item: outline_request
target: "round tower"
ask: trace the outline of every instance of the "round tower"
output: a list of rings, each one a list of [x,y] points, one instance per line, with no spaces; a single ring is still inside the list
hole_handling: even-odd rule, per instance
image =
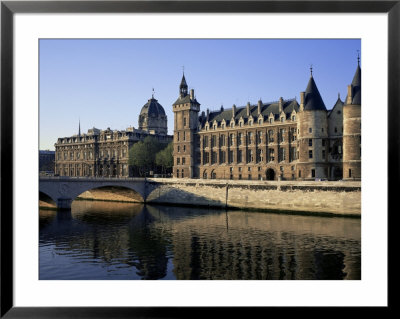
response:
[[[297,179],[302,180],[307,180],[324,179],[328,177],[328,144],[328,131],[327,110],[316,85],[313,77],[311,68],[311,75],[305,92],[300,92],[300,108],[297,116],[298,120],[298,152]]]
[[[343,109],[343,179],[348,180],[361,180],[361,71],[359,62],[352,82],[348,87],[348,92]]]

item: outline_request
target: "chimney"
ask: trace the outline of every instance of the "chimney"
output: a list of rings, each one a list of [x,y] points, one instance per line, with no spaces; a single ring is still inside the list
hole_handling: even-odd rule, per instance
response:
[[[222,104],[221,106],[221,109],[220,109],[222,113],[224,110],[224,108]]]
[[[232,111],[232,117],[234,118],[236,114],[236,106],[237,105],[233,104]]]
[[[350,83],[350,85],[348,85],[348,89],[347,98],[346,104],[351,104],[352,100],[352,91],[353,87]]]
[[[190,92],[190,99],[193,100],[194,100],[194,89],[191,89]]]
[[[281,96],[279,99],[279,112],[280,114],[283,110],[283,99]]]
[[[300,92],[300,110],[301,112],[304,108],[305,100],[305,92]]]
[[[209,120],[209,110],[207,107],[207,117],[206,118],[208,122]]]
[[[262,107],[262,103],[261,98],[258,102],[258,106],[257,111],[258,109],[258,115],[262,114],[261,113]]]
[[[205,113],[203,110],[201,115],[202,119],[203,121],[205,118]]]
[[[250,115],[250,102],[248,102],[246,108],[246,112],[248,118]]]

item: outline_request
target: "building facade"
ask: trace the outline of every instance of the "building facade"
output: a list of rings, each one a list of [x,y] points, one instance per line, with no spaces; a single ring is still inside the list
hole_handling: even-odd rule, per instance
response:
[[[129,150],[136,142],[144,140],[148,136],[154,136],[158,141],[166,144],[172,141],[172,136],[167,135],[167,118],[163,108],[153,96],[142,108],[139,117],[139,129],[131,127],[121,131],[108,129],[102,130],[95,128],[89,129],[86,134],[81,134],[79,125],[79,133],[70,137],[59,138],[55,144],[55,174],[61,176],[84,176],[91,177],[95,176],[114,177],[124,177],[133,176],[133,169],[129,164]]]
[[[228,110],[221,107],[218,111],[204,111],[199,115],[200,105],[194,96],[193,89],[188,94],[188,88],[184,74],[179,89],[179,97],[173,105],[174,119],[174,161],[173,176],[180,178],[225,179],[244,180],[314,180],[318,179],[337,180],[344,179],[361,180],[361,71],[359,63],[352,82],[348,87],[348,94],[344,102],[339,97],[331,110],[327,109],[316,85],[312,72],[305,91],[300,93],[300,103],[295,99],[280,99],[274,102],[265,103],[260,100],[255,104],[248,103],[242,107],[234,106]]]

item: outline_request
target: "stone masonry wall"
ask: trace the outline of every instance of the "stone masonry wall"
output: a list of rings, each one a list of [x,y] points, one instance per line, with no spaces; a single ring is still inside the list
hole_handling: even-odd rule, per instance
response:
[[[283,181],[277,182],[270,181],[266,182],[229,181],[207,180],[177,180],[165,179],[162,184],[157,184],[156,180],[150,183],[149,189],[153,189],[147,197],[147,202],[152,203],[203,206],[210,206],[248,209],[293,211],[326,213],[344,215],[361,215],[361,182],[302,182],[294,181],[287,182]]]

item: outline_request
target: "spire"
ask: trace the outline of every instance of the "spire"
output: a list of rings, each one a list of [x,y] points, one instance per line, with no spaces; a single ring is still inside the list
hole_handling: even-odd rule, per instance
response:
[[[188,89],[188,85],[187,85],[184,73],[183,74],[182,79],[180,85],[180,96],[183,97],[187,95]]]
[[[79,124],[78,135],[80,138],[81,134],[80,121],[80,117],[79,120]]]
[[[312,73],[312,65],[311,68],[311,76],[306,89],[304,99],[304,110],[326,110],[326,108],[318,89],[313,78]]]
[[[310,68],[310,75],[312,78],[313,74],[312,72],[314,72],[312,70],[313,68],[311,63]]]
[[[154,99],[154,88],[152,88],[152,99]]]

